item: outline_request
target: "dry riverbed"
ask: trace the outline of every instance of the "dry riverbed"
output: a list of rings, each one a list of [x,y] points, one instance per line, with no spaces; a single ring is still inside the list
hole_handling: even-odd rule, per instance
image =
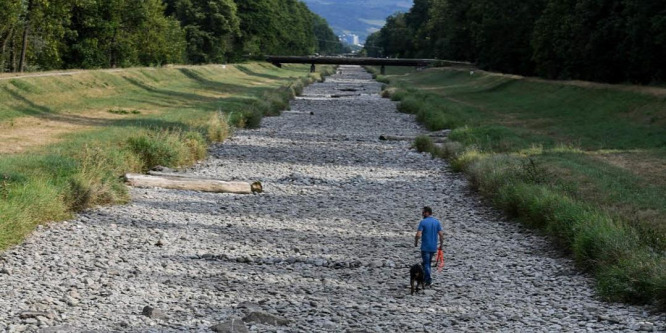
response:
[[[210,331],[210,327],[239,318],[235,323],[255,332],[449,332],[658,331],[666,330],[664,315],[651,313],[645,308],[598,301],[589,278],[581,274],[543,238],[507,220],[481,202],[460,176],[447,170],[445,163],[410,149],[408,142],[378,140],[380,135],[412,136],[423,132],[409,115],[397,113],[395,104],[378,96],[380,85],[358,67],[341,67],[341,73],[310,87],[291,105],[294,111],[275,118],[266,118],[260,130],[239,131],[230,141],[212,148],[212,157],[191,170],[189,174],[231,180],[262,181],[266,193],[258,195],[211,194],[154,189],[134,189],[132,204],[87,211],[71,221],[41,227],[24,243],[0,255],[0,331],[41,331],[46,332],[103,331],[149,332]],[[435,274],[433,289],[410,297],[408,266],[419,261],[420,253],[413,246],[413,234],[423,205],[431,205],[446,229],[446,269]]]

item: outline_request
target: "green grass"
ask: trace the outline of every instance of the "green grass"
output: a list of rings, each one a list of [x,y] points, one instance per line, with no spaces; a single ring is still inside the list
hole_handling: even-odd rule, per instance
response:
[[[657,305],[666,310],[666,93],[642,92],[640,87],[619,87],[542,81],[508,76],[451,69],[433,69],[421,72],[388,71],[387,75],[378,77],[389,83],[383,95],[400,101],[399,110],[413,114],[429,130],[453,129],[449,142],[441,146],[433,144],[428,137],[419,137],[415,142],[416,149],[447,159],[453,169],[466,173],[472,184],[498,207],[517,219],[552,236],[554,242],[570,252],[582,269],[596,275],[599,293],[608,300]]]
[[[128,194],[121,178],[124,173],[145,171],[157,165],[172,167],[185,167],[205,157],[209,143],[225,140],[235,127],[258,127],[265,115],[277,115],[304,86],[332,72],[331,67],[319,67],[324,73],[309,74],[309,66],[285,66],[283,70],[262,62],[223,67],[218,65],[161,69],[145,68],[130,69],[117,72],[103,71],[90,71],[70,76],[62,76],[0,80],[0,127],[17,137],[0,144],[0,150],[41,136],[43,140],[33,142],[17,153],[0,153],[0,249],[5,249],[19,242],[39,224],[68,218],[74,212],[94,206],[122,203],[128,201]],[[56,130],[41,130],[35,127],[45,124]]]

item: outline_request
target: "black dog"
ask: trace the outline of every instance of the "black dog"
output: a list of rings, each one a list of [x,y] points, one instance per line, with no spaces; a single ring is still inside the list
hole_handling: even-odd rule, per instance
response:
[[[419,284],[425,290],[425,279],[424,272],[423,268],[421,264],[414,264],[410,269],[410,275],[411,295],[413,295],[416,289],[417,293],[419,290]]]

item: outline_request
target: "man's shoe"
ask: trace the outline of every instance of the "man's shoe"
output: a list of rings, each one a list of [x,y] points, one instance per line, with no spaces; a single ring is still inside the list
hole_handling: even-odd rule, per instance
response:
[[[433,284],[431,283],[433,282],[429,281],[425,283],[425,287],[429,287]]]

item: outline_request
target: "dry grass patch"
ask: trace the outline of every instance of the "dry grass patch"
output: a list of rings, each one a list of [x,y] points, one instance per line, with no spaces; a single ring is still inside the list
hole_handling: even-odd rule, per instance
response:
[[[663,157],[658,157],[653,153],[645,151],[623,151],[621,152],[611,152],[605,153],[603,152],[591,154],[598,160],[623,169],[643,179],[646,185],[648,184],[660,186],[666,186],[666,162]]]
[[[136,118],[140,116],[132,113],[133,110],[127,110],[125,114],[109,111],[120,111],[111,109],[109,110],[98,110],[75,114],[46,114],[36,117],[22,117],[0,122],[0,154],[15,154],[29,151],[30,149],[60,142],[65,134],[91,130],[97,127],[102,127],[110,125],[113,121],[119,119]],[[159,111],[145,111],[141,110],[139,115],[155,115]]]

